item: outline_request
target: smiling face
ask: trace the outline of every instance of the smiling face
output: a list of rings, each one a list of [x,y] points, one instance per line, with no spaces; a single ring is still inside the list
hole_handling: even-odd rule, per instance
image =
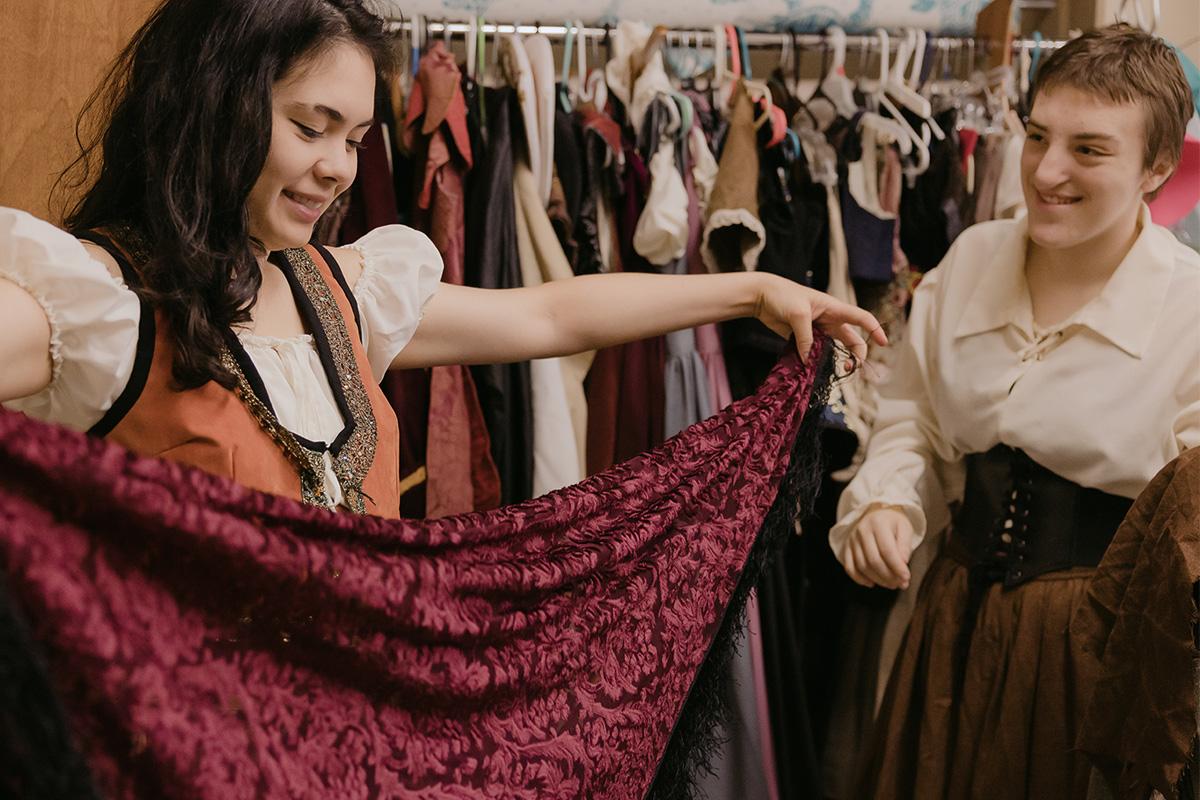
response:
[[[1154,170],[1144,164],[1147,116],[1140,103],[1115,104],[1069,86],[1061,86],[1038,93],[1031,113],[1021,160],[1022,181],[1028,212],[1028,235],[1035,245],[1052,250],[1105,248],[1127,240],[1134,230],[1143,195],[1154,190],[1165,178],[1169,168],[1160,163]]]
[[[339,43],[294,68],[272,87],[272,131],[267,160],[247,200],[250,234],[269,251],[302,246],[310,240],[314,225],[333,200],[353,182],[357,168],[357,153],[373,118],[375,71],[370,55],[351,43]]]

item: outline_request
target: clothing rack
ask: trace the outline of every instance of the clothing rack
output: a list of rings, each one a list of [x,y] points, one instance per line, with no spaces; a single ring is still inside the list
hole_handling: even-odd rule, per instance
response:
[[[580,33],[591,39],[601,39],[613,31],[613,27],[553,25],[513,23],[481,23],[474,29],[470,23],[439,21],[418,22],[413,18],[387,20],[390,30],[411,33],[415,25],[423,25],[426,36],[464,36],[478,30],[486,35],[505,34],[533,35],[541,34],[553,39],[565,38],[569,32]],[[791,31],[744,31],[743,38],[750,48],[777,48],[793,42],[806,47],[817,47],[828,40],[824,33],[799,33],[794,40]],[[669,29],[667,33],[668,42],[685,46],[711,46],[715,43],[716,35],[712,28],[704,29]],[[929,39],[936,48],[949,50],[977,46],[983,51],[988,47],[989,41],[967,36],[936,36]],[[1014,51],[1029,50],[1054,50],[1064,45],[1067,40],[1022,38],[1014,38],[1012,45]],[[882,41],[877,34],[846,34],[846,48],[877,47]],[[889,37],[889,47],[895,49],[904,37]]]

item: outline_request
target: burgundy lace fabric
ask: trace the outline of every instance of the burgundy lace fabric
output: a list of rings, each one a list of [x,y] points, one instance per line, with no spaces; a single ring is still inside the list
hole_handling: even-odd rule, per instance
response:
[[[25,621],[29,640],[19,647],[0,624],[0,676],[18,674],[22,660],[39,666],[96,790],[110,798],[635,798],[645,796],[658,773],[663,795],[681,788],[680,771],[698,760],[712,692],[703,686],[750,579],[774,538],[789,535],[799,500],[811,499],[814,482],[798,472],[808,450],[799,432],[817,426],[806,412],[814,374],[786,357],[757,393],[645,454],[570,487],[519,505],[422,522],[341,515],[262,493],[175,463],[138,457],[114,445],[11,413],[0,413],[0,593]],[[15,721],[13,708],[0,713],[1,756],[25,770],[0,782],[29,797],[54,725]],[[16,696],[38,681],[21,679],[0,692]]]

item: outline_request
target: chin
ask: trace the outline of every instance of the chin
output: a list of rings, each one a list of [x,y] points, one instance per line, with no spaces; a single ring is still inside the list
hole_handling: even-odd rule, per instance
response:
[[[272,241],[274,245],[269,249],[273,251],[303,247],[311,241],[313,234],[313,226],[298,226],[294,224],[273,231]]]

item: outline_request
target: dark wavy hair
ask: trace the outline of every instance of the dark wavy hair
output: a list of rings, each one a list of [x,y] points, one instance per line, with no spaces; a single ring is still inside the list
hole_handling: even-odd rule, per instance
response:
[[[84,191],[65,216],[66,226],[75,231],[102,230],[140,240],[146,250],[135,290],[164,313],[177,346],[172,374],[178,389],[194,388],[212,380],[232,388],[235,378],[221,365],[220,350],[230,326],[246,321],[262,281],[248,227],[247,198],[266,161],[272,135],[272,85],[338,43],[351,42],[371,55],[380,82],[390,78],[395,67],[393,45],[382,20],[364,7],[362,0],[164,0],[121,52],[83,109],[75,130],[81,152],[60,177],[56,190]],[[92,134],[85,137],[83,130],[92,119]]]

